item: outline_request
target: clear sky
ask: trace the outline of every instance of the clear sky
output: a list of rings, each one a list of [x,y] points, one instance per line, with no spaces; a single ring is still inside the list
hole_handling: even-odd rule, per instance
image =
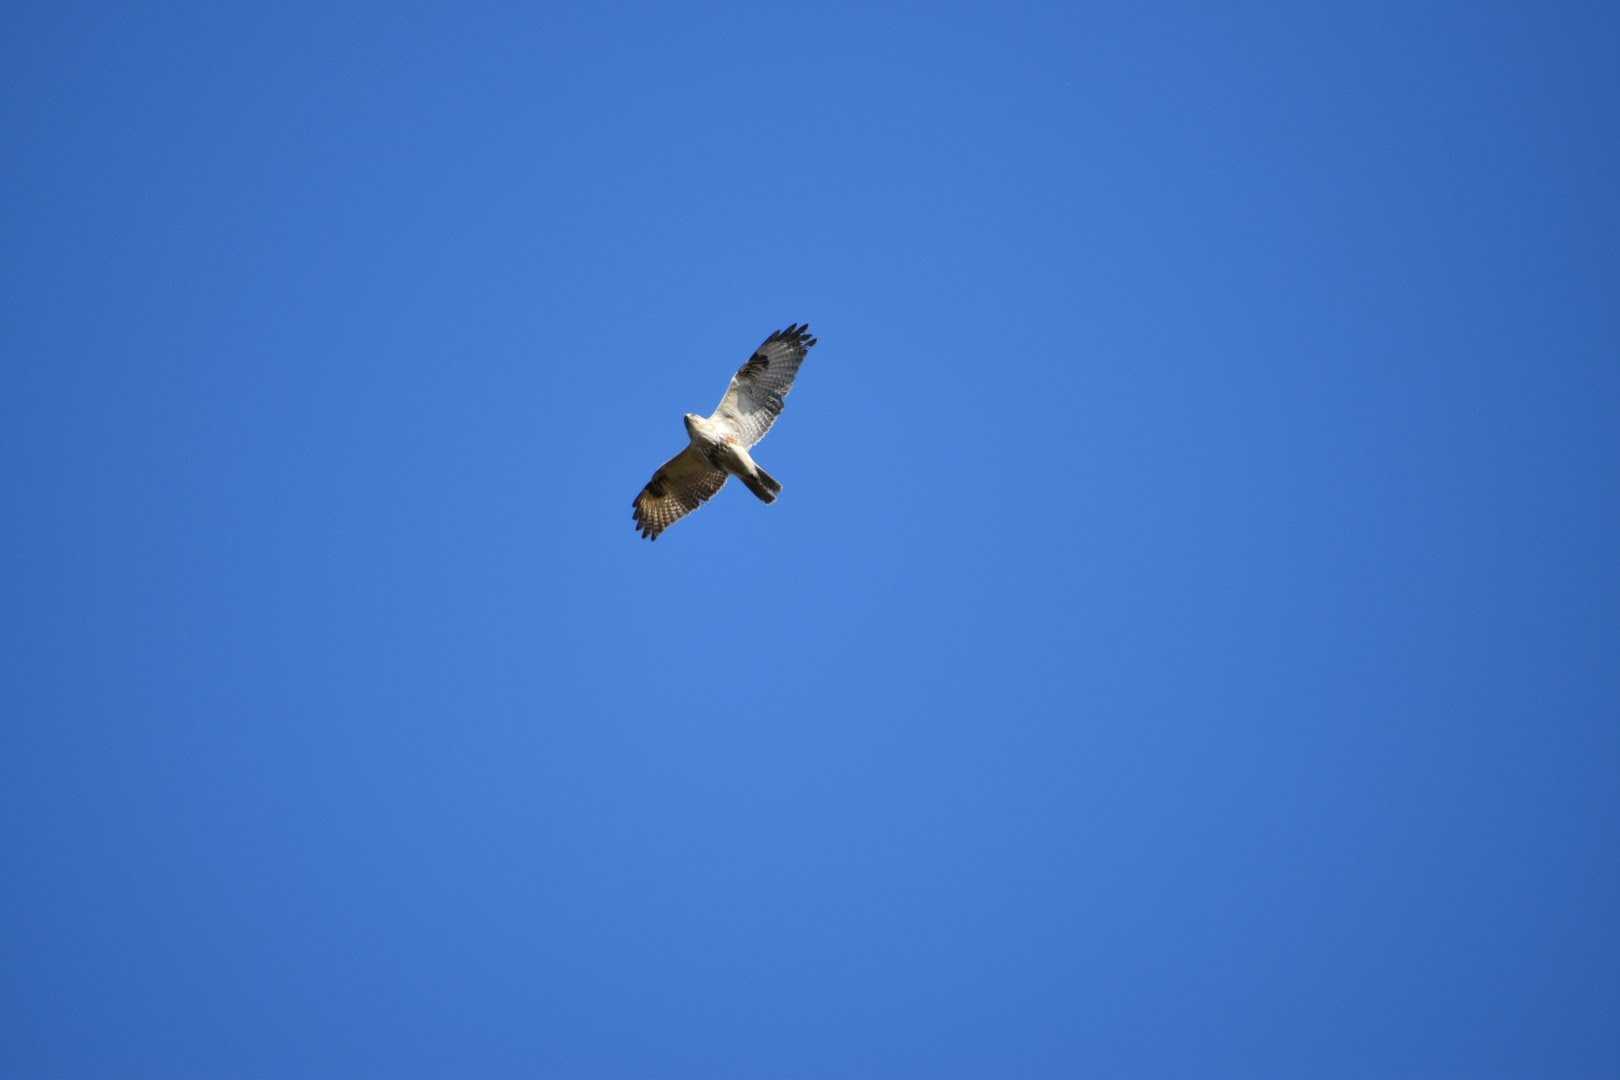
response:
[[[1613,1077],[1620,1069],[1620,18],[1614,4],[768,6],[22,4],[0,15],[5,628],[0,766],[0,1077],[108,1077]],[[767,508],[736,484],[652,545],[634,535],[630,500],[767,332],[800,320],[821,337],[759,459],[786,488]]]

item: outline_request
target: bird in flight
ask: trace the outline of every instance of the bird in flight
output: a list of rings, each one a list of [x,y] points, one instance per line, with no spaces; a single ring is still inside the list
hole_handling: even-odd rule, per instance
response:
[[[761,502],[773,503],[781,491],[781,485],[753,460],[748,451],[763,438],[784,408],[784,400],[809,349],[817,343],[806,325],[790,324],[786,329],[771,333],[734,375],[720,404],[708,418],[688,412],[683,418],[691,443],[657,470],[633,501],[635,524],[641,536],[654,541],[666,528],[707,501],[723,487],[729,475],[735,475]]]

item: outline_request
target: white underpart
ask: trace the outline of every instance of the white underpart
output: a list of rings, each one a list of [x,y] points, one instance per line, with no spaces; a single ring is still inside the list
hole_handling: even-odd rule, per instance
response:
[[[708,459],[712,450],[719,449],[714,458],[718,464],[727,471],[739,475],[755,475],[758,467],[746,449],[738,441],[735,431],[725,422],[689,414],[688,418],[691,428],[691,443],[694,449]]]

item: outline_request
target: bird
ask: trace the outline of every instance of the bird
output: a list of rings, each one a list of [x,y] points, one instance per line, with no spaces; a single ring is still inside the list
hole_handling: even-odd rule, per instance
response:
[[[659,468],[633,501],[633,517],[638,533],[650,541],[719,492],[733,474],[763,503],[774,503],[783,486],[755,462],[748,451],[764,437],[783,410],[786,397],[810,348],[818,343],[806,324],[792,324],[769,335],[734,374],[719,405],[708,418],[687,412],[683,418],[690,444]]]

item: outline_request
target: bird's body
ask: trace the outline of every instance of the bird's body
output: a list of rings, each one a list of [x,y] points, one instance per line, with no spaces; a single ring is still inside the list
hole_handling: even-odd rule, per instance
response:
[[[747,449],[740,444],[738,437],[730,425],[689,413],[684,418],[691,442],[689,448],[729,475],[735,475],[757,496],[766,503],[774,502],[780,486],[754,462]]]
[[[735,374],[717,410],[706,418],[689,412],[683,417],[690,441],[687,447],[659,469],[633,502],[636,527],[649,540],[717,493],[730,475],[736,475],[762,502],[774,503],[782,487],[754,461],[748,450],[765,436],[784,406],[784,400],[810,347],[817,343],[806,325],[792,325],[769,336]]]

